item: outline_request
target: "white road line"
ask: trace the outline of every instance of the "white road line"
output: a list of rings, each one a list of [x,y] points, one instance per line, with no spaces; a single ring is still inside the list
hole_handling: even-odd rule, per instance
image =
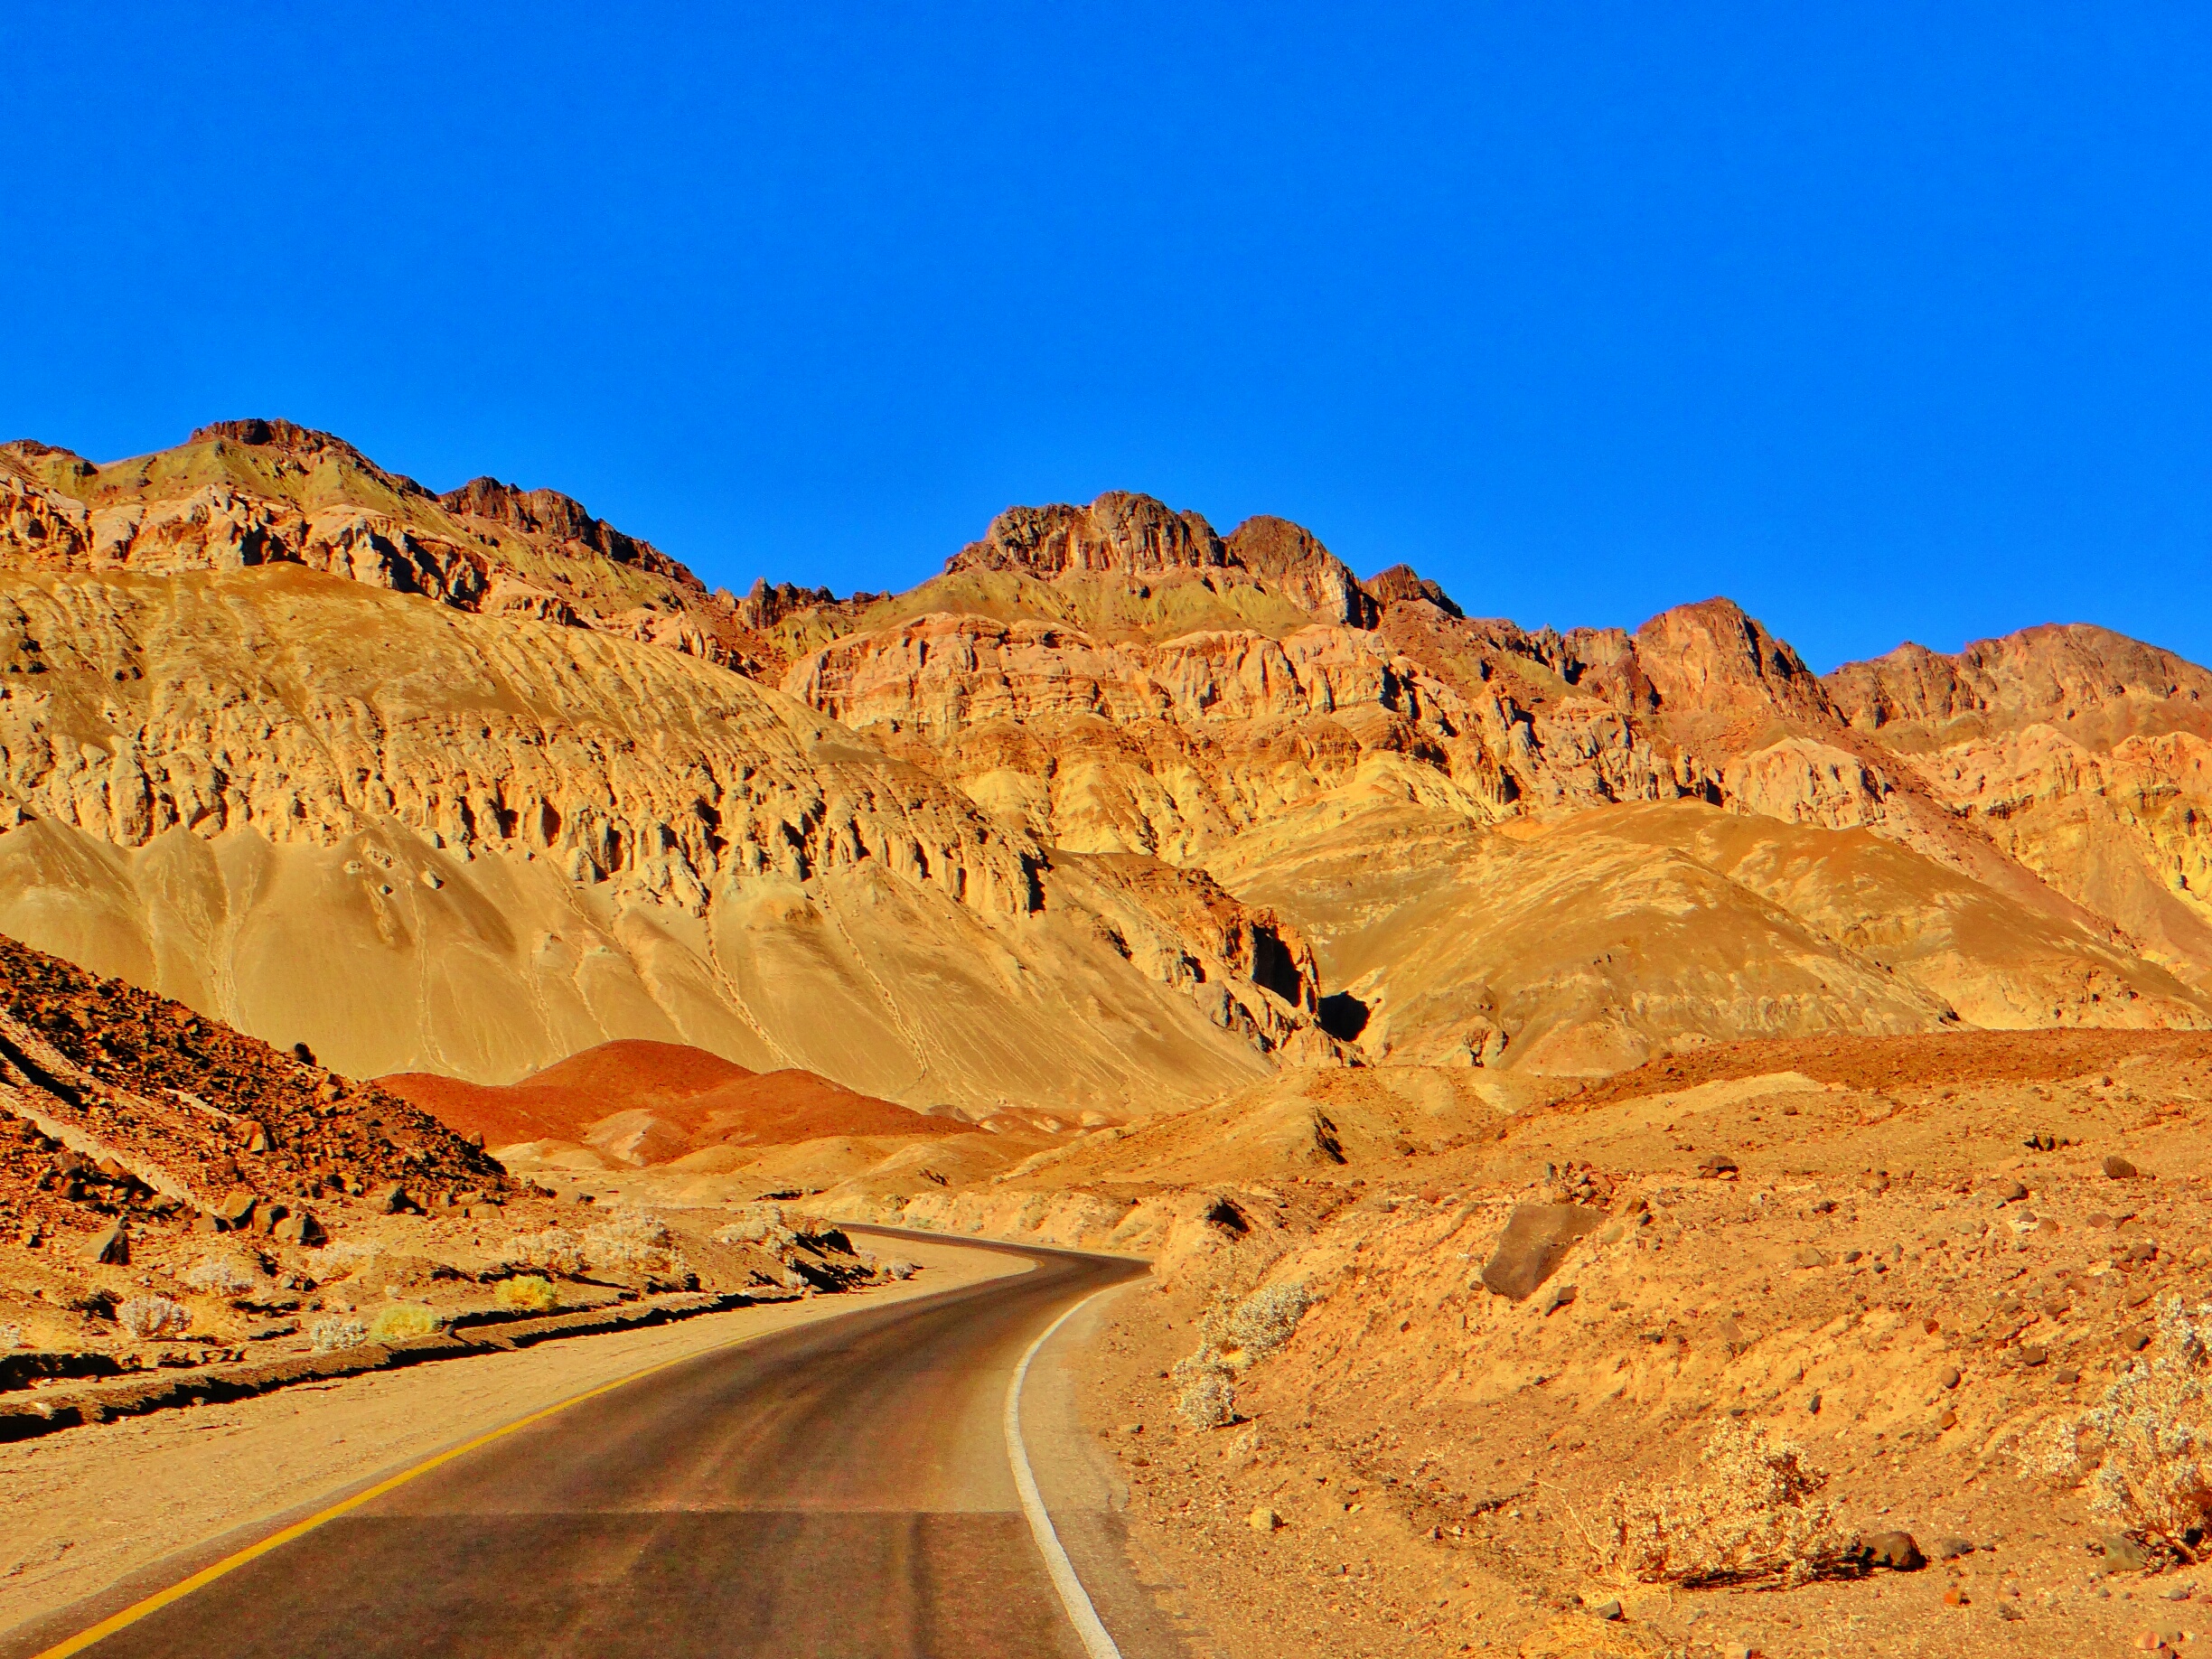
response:
[[[1006,1398],[1004,1422],[1008,1455],[1022,1507],[1062,1603],[1090,1659],[1121,1659],[1119,1649],[1099,1617],[1058,1537],[1038,1488],[1024,1444],[1020,1421],[1020,1397],[1030,1363],[1059,1328],[1091,1300],[1106,1293],[1103,1289],[1069,1308],[1029,1346],[1014,1372]]]

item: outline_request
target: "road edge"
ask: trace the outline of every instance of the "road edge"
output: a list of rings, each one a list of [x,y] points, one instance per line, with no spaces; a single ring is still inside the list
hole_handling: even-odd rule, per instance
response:
[[[1006,1396],[1004,1425],[1008,1457],[1021,1505],[1054,1587],[1089,1659],[1121,1659],[1120,1649],[1101,1621],[1055,1530],[1031,1467],[1021,1429],[1021,1394],[1032,1362],[1045,1345],[1073,1317],[1098,1298],[1122,1287],[1107,1286],[1069,1306],[1029,1345],[1014,1371]]]

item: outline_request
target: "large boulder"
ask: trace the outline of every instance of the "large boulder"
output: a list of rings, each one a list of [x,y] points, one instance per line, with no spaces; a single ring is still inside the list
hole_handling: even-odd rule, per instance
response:
[[[1603,1223],[1606,1212],[1595,1207],[1573,1204],[1516,1204],[1490,1260],[1482,1270],[1482,1282],[1495,1293],[1516,1301],[1523,1300],[1544,1284],[1570,1252],[1575,1243]]]

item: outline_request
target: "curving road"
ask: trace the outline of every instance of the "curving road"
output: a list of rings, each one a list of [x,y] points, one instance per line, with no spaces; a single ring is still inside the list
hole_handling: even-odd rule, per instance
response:
[[[299,1659],[308,1655],[626,1656],[748,1655],[840,1659],[932,1655],[1085,1656],[1017,1498],[1002,1421],[1008,1383],[1024,1352],[1063,1312],[1096,1290],[1142,1272],[1130,1261],[1023,1250],[1034,1270],[847,1316],[693,1357],[578,1404],[455,1458],[210,1582],[86,1648],[93,1659]],[[1105,1504],[1091,1500],[1062,1527],[1077,1569],[1129,1659],[1181,1646],[1126,1576]],[[1048,1502],[1085,1479],[1040,1448],[1035,1374],[1025,1391],[1025,1422]]]

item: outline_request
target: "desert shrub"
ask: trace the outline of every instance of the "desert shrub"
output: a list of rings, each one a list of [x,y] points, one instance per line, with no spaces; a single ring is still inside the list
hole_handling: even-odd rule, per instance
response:
[[[1593,1525],[1581,1530],[1602,1567],[1633,1580],[1698,1586],[1778,1578],[1795,1583],[1842,1567],[1851,1558],[1852,1539],[1842,1531],[1835,1504],[1818,1496],[1829,1477],[1808,1464],[1804,1449],[1757,1425],[1731,1419],[1718,1425],[1701,1456],[1703,1478],[1636,1488],[1618,1486],[1607,1496]]]
[[[183,1306],[166,1298],[155,1295],[132,1297],[121,1304],[116,1315],[118,1323],[132,1336],[141,1340],[181,1336],[189,1328],[192,1315]]]
[[[581,1243],[587,1264],[597,1270],[622,1272],[642,1273],[666,1270],[671,1257],[669,1229],[658,1217],[645,1211],[623,1211],[586,1232]]]
[[[258,1279],[244,1266],[230,1257],[211,1255],[202,1258],[183,1274],[183,1282],[192,1289],[221,1298],[239,1295],[254,1289]]]
[[[914,1273],[920,1270],[920,1264],[904,1258],[893,1258],[883,1270],[892,1279],[904,1280],[911,1279]]]
[[[441,1321],[435,1310],[426,1305],[402,1302],[390,1304],[380,1309],[370,1322],[367,1334],[370,1341],[387,1342],[421,1337],[435,1334]]]
[[[2153,1346],[2107,1388],[2102,1402],[2077,1419],[2060,1421],[2023,1456],[2024,1471],[2077,1479],[2094,1466],[2092,1514],[2170,1560],[2197,1561],[2208,1551],[2205,1535],[2212,1529],[2212,1469],[2204,1460],[2212,1448],[2212,1345],[2207,1342],[2212,1303],[2187,1311],[2179,1297],[2169,1297],[2158,1308]]]
[[[1233,1385],[1227,1373],[1208,1368],[1195,1372],[1179,1397],[1176,1410],[1193,1427],[1203,1429],[1222,1427],[1236,1420]]]
[[[335,1270],[350,1270],[366,1263],[380,1253],[381,1246],[373,1241],[343,1241],[329,1242],[320,1251],[321,1270],[326,1274]]]
[[[543,1277],[523,1276],[502,1280],[497,1286],[494,1294],[495,1303],[503,1308],[548,1311],[558,1306],[558,1297],[552,1283]]]
[[[518,1236],[508,1243],[504,1258],[510,1264],[536,1268],[550,1273],[567,1275],[581,1271],[586,1262],[584,1242],[576,1233],[555,1225],[537,1233]]]
[[[798,1246],[799,1234],[788,1225],[783,1210],[777,1204],[766,1203],[740,1207],[730,1222],[713,1235],[716,1242],[758,1245],[780,1254]]]
[[[361,1345],[368,1340],[368,1328],[357,1318],[345,1315],[334,1315],[315,1322],[308,1331],[314,1352],[327,1353]]]
[[[1245,1298],[1205,1332],[1220,1345],[1233,1351],[1231,1364],[1239,1367],[1251,1364],[1276,1352],[1289,1341],[1313,1299],[1301,1280],[1262,1287]]]

